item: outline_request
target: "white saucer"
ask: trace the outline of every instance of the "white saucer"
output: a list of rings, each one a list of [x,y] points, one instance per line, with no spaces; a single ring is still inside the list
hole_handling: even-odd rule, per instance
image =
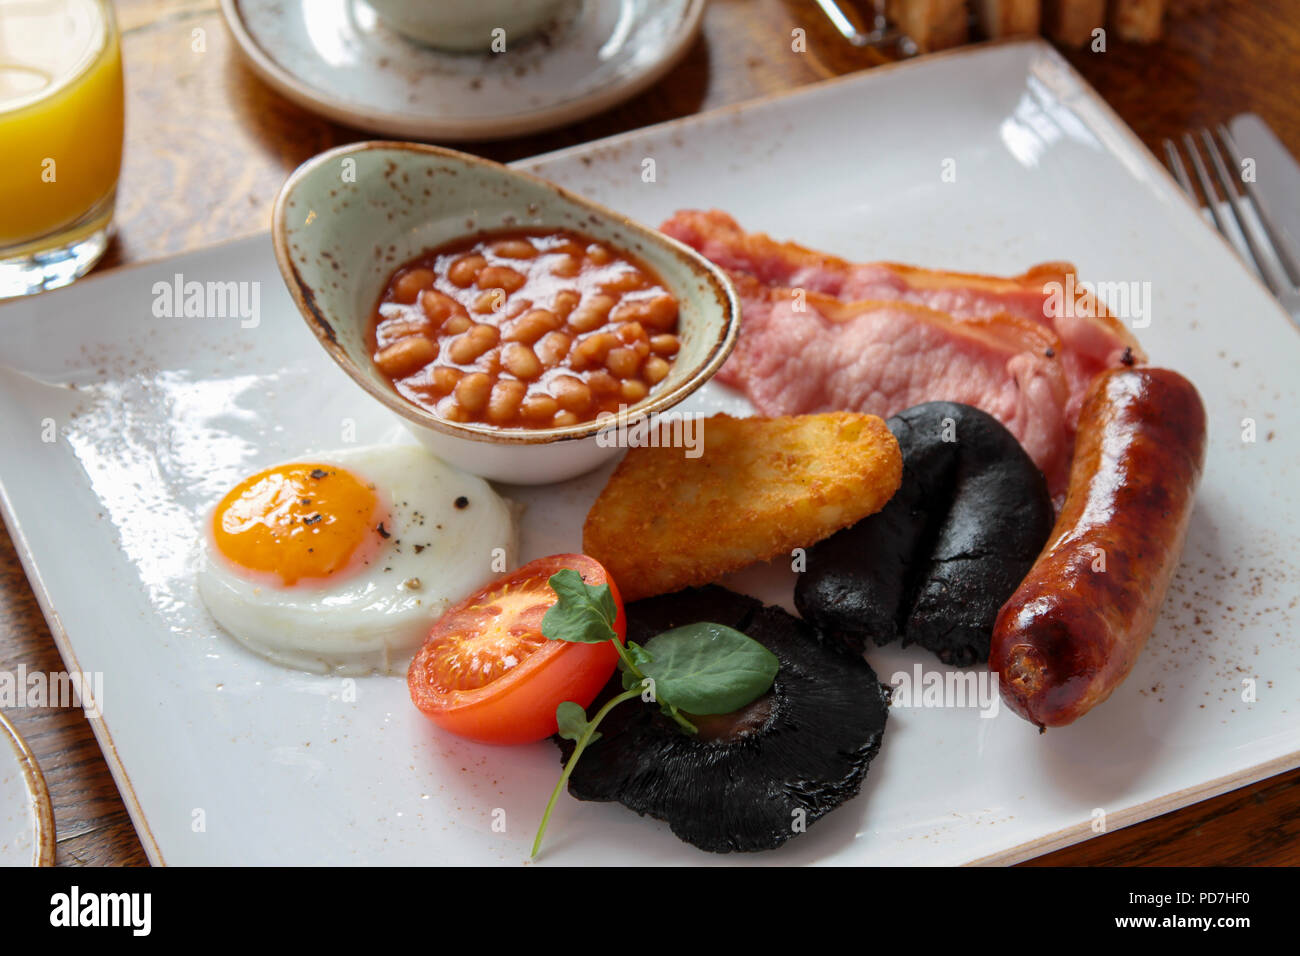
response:
[[[0,712],[0,867],[53,865],[55,853],[54,825],[51,805],[45,783],[34,756],[4,715]]]
[[[599,112],[646,89],[676,65],[696,37],[707,0],[567,0],[554,26],[499,53],[466,54],[437,51],[415,44],[384,25],[365,0],[222,0],[221,8],[231,32],[253,69],[271,86],[290,99],[337,122],[386,135],[447,141],[504,138],[560,126]]]

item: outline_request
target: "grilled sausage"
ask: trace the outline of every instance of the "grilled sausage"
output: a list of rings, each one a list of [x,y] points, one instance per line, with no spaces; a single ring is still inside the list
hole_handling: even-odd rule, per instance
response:
[[[1081,412],[1068,494],[1048,543],[1024,581],[1000,611],[993,631],[990,668],[998,675],[1003,698],[1014,711],[1040,727],[1067,725],[1107,698],[1130,672],[1153,626],[1181,552],[1205,455],[1206,412],[1194,385],[1173,371],[1148,368],[1119,368],[1102,373],[1092,382]]]

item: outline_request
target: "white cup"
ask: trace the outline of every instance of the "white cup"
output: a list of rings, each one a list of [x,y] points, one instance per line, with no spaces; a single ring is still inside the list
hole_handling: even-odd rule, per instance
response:
[[[382,21],[389,27],[418,42],[432,47],[461,51],[487,51],[493,49],[493,40],[503,39],[508,46],[541,28],[553,17],[565,0],[368,0]]]

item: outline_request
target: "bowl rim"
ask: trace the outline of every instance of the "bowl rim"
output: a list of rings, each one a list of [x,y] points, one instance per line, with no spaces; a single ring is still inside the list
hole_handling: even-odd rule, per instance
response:
[[[331,358],[368,394],[413,424],[453,437],[489,444],[535,445],[585,439],[607,430],[624,428],[676,406],[711,379],[735,347],[740,323],[740,305],[733,285],[722,270],[692,248],[664,234],[541,177],[458,150],[421,143],[367,139],[326,150],[304,161],[289,175],[277,193],[272,210],[272,241],[279,271],[302,317]],[[305,281],[290,253],[289,245],[294,229],[287,224],[288,203],[299,186],[322,165],[344,155],[372,151],[424,154],[480,167],[499,175],[526,180],[583,209],[668,248],[705,279],[723,314],[723,324],[702,362],[677,386],[616,413],[573,425],[536,429],[505,429],[482,423],[449,422],[400,395],[395,389],[385,389],[373,382],[339,343],[332,324],[317,305],[314,292]]]

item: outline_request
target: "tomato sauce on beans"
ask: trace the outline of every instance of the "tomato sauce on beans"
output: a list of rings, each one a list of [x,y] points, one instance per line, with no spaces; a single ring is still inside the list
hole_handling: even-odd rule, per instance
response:
[[[467,237],[432,250],[395,271],[372,316],[370,345],[375,363],[401,395],[449,421],[485,423],[506,428],[543,428],[581,423],[642,400],[665,378],[679,349],[677,301],[652,270],[614,248],[571,231],[514,230]]]

